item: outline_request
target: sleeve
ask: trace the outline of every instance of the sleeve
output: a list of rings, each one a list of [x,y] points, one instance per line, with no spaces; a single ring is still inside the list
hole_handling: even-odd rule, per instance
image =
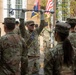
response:
[[[21,64],[21,75],[26,75],[27,73],[28,65],[28,61],[27,52],[28,54],[27,48],[25,44],[25,41],[23,39],[23,47],[22,51]]]
[[[44,75],[53,75],[53,58],[51,52],[47,52],[49,53],[45,54],[44,61]]]
[[[25,39],[26,39],[28,35],[27,36],[27,32],[24,24],[24,19],[20,19],[20,26],[19,27],[21,36]]]
[[[45,21],[43,20],[41,20],[39,28],[37,29],[38,35],[39,35],[45,26]]]

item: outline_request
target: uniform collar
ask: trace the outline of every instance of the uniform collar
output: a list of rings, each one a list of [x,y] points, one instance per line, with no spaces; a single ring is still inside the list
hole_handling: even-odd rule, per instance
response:
[[[14,34],[14,32],[12,30],[11,32],[7,32],[7,34]]]

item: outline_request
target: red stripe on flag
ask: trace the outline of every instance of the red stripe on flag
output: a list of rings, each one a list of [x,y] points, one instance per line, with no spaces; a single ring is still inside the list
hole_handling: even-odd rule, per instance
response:
[[[53,7],[53,0],[48,0],[46,8],[46,11],[50,11]],[[45,12],[48,13],[50,12]]]
[[[50,6],[48,9],[49,12],[52,7],[53,9],[53,6]]]

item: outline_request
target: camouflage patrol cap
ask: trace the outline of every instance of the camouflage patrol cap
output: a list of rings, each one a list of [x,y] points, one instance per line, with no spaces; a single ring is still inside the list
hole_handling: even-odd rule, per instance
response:
[[[12,24],[11,23],[14,24],[15,24],[15,18],[11,18],[7,17],[8,18],[4,18],[4,20],[3,24],[10,24],[8,23]]]
[[[34,21],[30,20],[31,21],[27,21],[26,20],[25,25],[35,25]]]
[[[67,21],[66,22],[70,24],[74,23],[75,25],[76,23],[76,18],[67,18]]]
[[[57,22],[59,23],[56,23],[55,31],[59,32],[64,33],[64,34],[69,33],[70,25],[67,23],[61,22]]]

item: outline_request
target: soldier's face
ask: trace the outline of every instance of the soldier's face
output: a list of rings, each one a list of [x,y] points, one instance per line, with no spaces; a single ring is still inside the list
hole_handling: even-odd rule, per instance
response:
[[[34,25],[28,25],[27,28],[28,26],[28,30],[33,31],[34,29]]]

